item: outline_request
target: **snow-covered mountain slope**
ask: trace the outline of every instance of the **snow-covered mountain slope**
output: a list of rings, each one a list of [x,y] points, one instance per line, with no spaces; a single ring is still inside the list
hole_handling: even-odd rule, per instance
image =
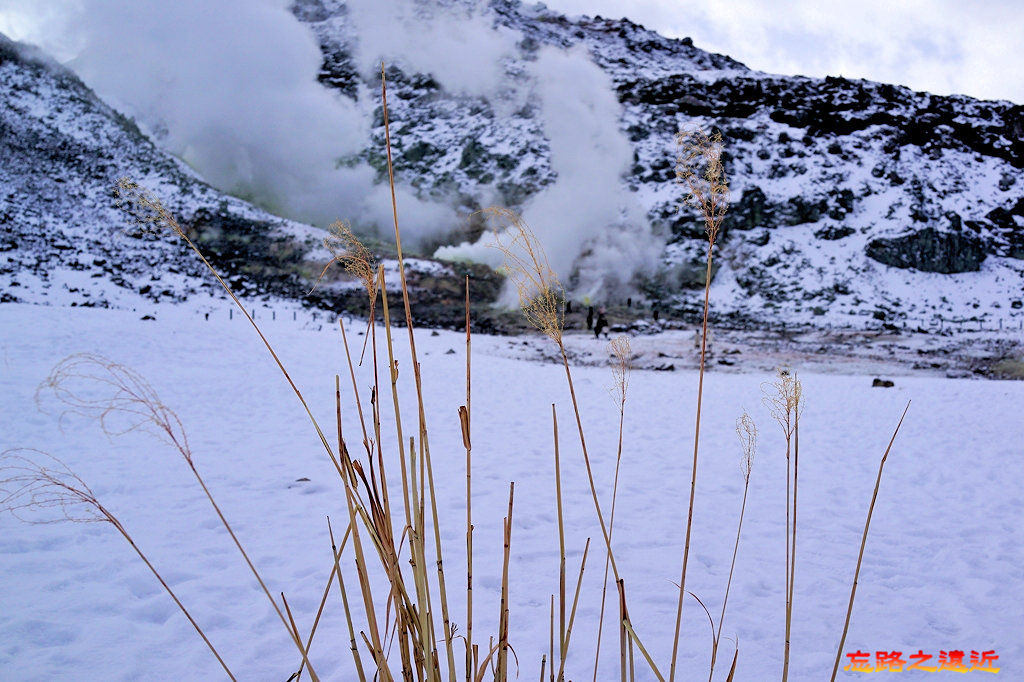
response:
[[[1016,324],[1024,314],[1024,108],[1013,103],[935,96],[874,82],[778,76],[754,71],[733,59],[701,50],[688,40],[668,39],[626,20],[567,16],[513,0],[417,2],[404,28],[389,23],[383,36],[371,20],[387,10],[338,0],[295,0],[291,12],[313,32],[324,56],[318,79],[372,119],[363,151],[337,159],[338,166],[371,166],[386,180],[383,119],[374,50],[396,48],[387,65],[392,140],[398,184],[452,212],[448,235],[429,237],[427,248],[477,241],[485,227],[471,212],[494,203],[525,210],[575,299],[614,306],[630,295],[666,315],[694,316],[700,309],[705,247],[701,222],[690,209],[679,209],[682,192],[674,177],[676,131],[697,124],[724,132],[733,204],[716,248],[711,315],[718,323],[824,323],[926,321],[934,316]],[[326,254],[315,250],[319,233],[216,191],[98,98],[68,71],[5,40],[0,51],[0,221],[4,226],[0,295],[9,300],[111,304],[126,292],[176,299],[210,284],[193,258],[172,240],[125,230],[109,189],[120,175],[130,175],[158,192],[244,293],[303,297]],[[447,306],[467,265],[427,266],[418,295],[435,305],[424,316],[446,325],[459,315]],[[315,293],[311,303],[325,307],[350,306],[342,286]],[[498,280],[481,267],[480,300],[492,300]],[[475,258],[488,250],[457,248],[438,253]]]
[[[689,39],[670,40],[624,19],[568,18],[543,7],[509,0],[492,0],[487,17],[495,27],[518,37],[515,53],[500,62],[511,89],[528,78],[529,67],[544,46],[585,52],[610,78],[620,107],[618,128],[630,138],[635,162],[622,179],[663,241],[659,267],[640,273],[639,284],[650,300],[684,311],[696,311],[703,282],[705,248],[702,225],[693,212],[679,209],[681,190],[674,181],[675,132],[694,124],[723,131],[733,205],[720,241],[714,285],[714,311],[723,317],[843,323],[856,314],[887,321],[936,315],[985,319],[1019,315],[1024,271],[1024,107],[1006,102],[979,101],[963,96],[942,97],[869,81],[778,76],[754,71],[730,58],[700,50]],[[398,177],[428,196],[455,196],[472,208],[492,198],[521,207],[558,180],[538,98],[529,96],[520,108],[504,106],[501,95],[456,93],[409,60],[398,59],[388,71],[396,97],[391,113]],[[358,100],[379,86],[356,66],[361,37],[349,10],[338,0],[296,0],[292,10],[317,33],[325,58],[319,80]],[[376,139],[364,157],[380,168],[380,145]],[[382,120],[377,120],[374,137],[383,139]]]
[[[241,297],[297,300],[315,307],[337,309],[362,306],[365,298],[358,286],[332,273],[312,295],[307,294],[330,254],[321,246],[324,231],[278,217],[212,188],[187,166],[153,144],[132,122],[99,100],[74,74],[33,49],[0,37],[0,210],[0,300],[62,305],[133,308],[159,301],[204,301],[224,295],[217,282],[187,246],[170,231],[147,231],[134,224],[118,204],[114,189],[119,178],[129,176],[161,200]],[[469,266],[447,266],[420,259],[409,259],[406,266],[414,293],[423,305],[437,307],[442,296],[456,297]],[[483,301],[493,297],[497,283],[487,280],[485,270],[473,269],[479,275],[476,293]],[[398,283],[396,271],[391,266],[389,289]],[[429,308],[439,320],[446,316]],[[451,306],[454,318],[460,306]]]
[[[260,241],[267,251],[291,244],[296,263],[302,258],[312,231],[271,216],[209,187],[191,170],[156,147],[131,122],[99,100],[75,75],[37,52],[0,37],[0,222],[3,226],[0,286],[4,300],[108,307],[128,305],[149,299],[182,300],[217,284],[180,241],[169,234],[152,234],[131,226],[117,204],[114,189],[119,177],[129,176],[156,193],[185,226],[194,231],[199,241],[223,241],[209,250],[224,265],[233,260],[221,247],[228,242]],[[239,271],[237,281],[243,292],[249,290]],[[241,262],[228,270],[242,270]]]

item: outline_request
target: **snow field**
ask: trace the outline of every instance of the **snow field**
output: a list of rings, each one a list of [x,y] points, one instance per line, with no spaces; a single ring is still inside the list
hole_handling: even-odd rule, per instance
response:
[[[189,608],[239,679],[283,680],[298,666],[298,654],[178,454],[145,433],[109,439],[88,419],[59,415],[59,405],[42,395],[40,412],[33,401],[36,387],[60,359],[74,352],[99,352],[140,372],[181,417],[203,476],[273,592],[284,590],[302,631],[310,626],[331,566],[325,516],[343,531],[346,516],[341,486],[299,404],[250,328],[163,305],[153,321],[140,321],[138,313],[7,304],[0,308],[0,449],[35,446],[64,460],[114,512]],[[869,376],[801,374],[807,403],[802,428],[792,680],[827,680],[842,627],[863,522],[881,455],[908,398],[914,401],[886,466],[865,557],[846,651],[995,649],[1009,680],[1024,672],[1021,458],[1024,438],[1022,383],[902,377],[894,390],[871,388]],[[473,350],[474,640],[483,644],[497,629],[502,524],[510,479],[516,484],[511,570],[511,639],[525,680],[535,676],[548,641],[549,600],[559,581],[550,405],[556,403],[560,427],[570,592],[586,537],[593,538],[566,671],[573,680],[591,678],[602,565],[601,543],[561,367],[501,357],[504,339],[475,336]],[[219,665],[150,573],[113,529],[101,524],[27,525],[5,514],[0,522],[0,678],[16,680],[220,679]],[[784,621],[785,458],[781,431],[760,402],[765,374],[706,375],[694,529],[687,583],[718,619],[743,487],[734,421],[745,407],[758,424],[760,435],[717,675],[724,679],[734,636],[740,641],[738,680],[777,680],[781,670]],[[613,540],[636,630],[665,673],[670,658],[690,472],[696,373],[633,371],[627,400],[623,464]],[[464,402],[464,337],[459,333],[418,331],[452,619],[464,630],[464,454],[456,409]],[[351,452],[359,453],[361,436],[338,332],[265,322],[265,330],[327,433],[334,433],[334,373],[342,374],[344,427]],[[574,377],[603,507],[609,509],[618,421],[610,368],[575,368]],[[334,591],[311,649],[312,662],[323,679],[353,680],[342,609]],[[680,669],[683,679],[706,675],[710,646],[708,619],[690,597],[684,608]],[[404,328],[395,331],[405,432],[415,431],[415,396]],[[614,615],[607,616],[599,680],[617,677],[618,655]],[[386,376],[381,375],[385,455],[396,453]],[[372,377],[365,366],[357,374],[365,408]],[[355,604],[356,573],[346,552],[347,586]],[[362,341],[354,321],[349,342]]]

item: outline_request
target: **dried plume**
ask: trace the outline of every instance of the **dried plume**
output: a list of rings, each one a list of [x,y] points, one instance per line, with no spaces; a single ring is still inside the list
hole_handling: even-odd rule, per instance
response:
[[[83,522],[109,522],[120,528],[120,523],[99,503],[90,487],[60,460],[42,451],[31,449],[13,449],[0,453],[0,512],[8,512],[23,521],[31,523],[55,523],[64,521]]]
[[[40,402],[44,393],[50,393],[67,407],[66,411],[98,420],[105,433],[114,436],[141,429],[155,434],[175,447],[189,463],[193,463],[192,454],[182,422],[175,412],[163,403],[156,392],[142,376],[130,369],[98,354],[83,353],[70,356],[61,361],[39,387],[35,399]]]
[[[556,342],[561,343],[564,319],[564,292],[556,274],[550,266],[545,253],[537,237],[519,215],[509,209],[490,207],[481,212],[493,221],[494,241],[493,246],[503,254],[508,279],[516,289],[522,310],[528,322]]]
[[[629,337],[621,335],[608,342],[608,350],[613,359],[612,370],[614,381],[612,392],[620,406],[625,404],[632,363],[632,355]]]
[[[756,450],[757,432],[757,428],[753,420],[745,411],[736,421],[736,432],[741,444],[743,454],[741,465],[744,477],[746,483],[749,483],[753,460]]]
[[[169,228],[181,237],[187,239],[185,232],[169,210],[163,205],[161,201],[137,183],[126,177],[122,177],[118,182],[114,190],[117,206],[131,216],[132,222],[147,231],[157,231],[164,228]]]
[[[676,137],[678,152],[676,167],[676,175],[678,180],[687,190],[686,202],[698,209],[704,217],[705,229],[709,242],[714,243],[716,239],[728,206],[729,196],[729,189],[723,166],[722,157],[724,145],[720,132],[716,131],[709,135],[700,127],[693,129],[680,131]]]
[[[762,385],[763,401],[782,428],[787,439],[792,436],[795,426],[803,407],[802,385],[796,374],[787,368],[781,368],[777,370],[776,380]]]
[[[332,258],[325,266],[310,291],[313,291],[334,263],[338,263],[350,274],[359,280],[363,285],[371,302],[375,300],[378,286],[376,274],[377,264],[373,255],[352,231],[351,226],[347,221],[336,221],[329,228],[329,235],[323,239],[323,246],[332,253]]]

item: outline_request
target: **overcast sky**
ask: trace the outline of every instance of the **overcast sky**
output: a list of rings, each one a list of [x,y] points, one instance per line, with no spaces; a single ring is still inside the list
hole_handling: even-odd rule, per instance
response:
[[[728,0],[724,2],[695,0],[545,0],[549,7],[567,13],[629,18],[663,34],[676,37],[690,36],[698,47],[730,55],[755,69],[781,74],[817,76],[836,75],[894,83],[939,94],[960,93],[987,99],[1005,99],[1024,104],[1024,0]],[[67,8],[82,0],[0,0],[0,29],[18,37],[42,21],[52,26],[68,19]],[[64,45],[65,50],[73,51],[75,46]]]
[[[624,16],[668,36],[691,36],[696,46],[736,58],[752,68],[773,73],[815,76],[836,75],[901,84],[938,94],[960,93],[986,99],[1005,99],[1024,104],[1024,0],[728,0],[724,2],[698,0],[544,0],[549,7],[570,14],[589,14],[616,18]]]

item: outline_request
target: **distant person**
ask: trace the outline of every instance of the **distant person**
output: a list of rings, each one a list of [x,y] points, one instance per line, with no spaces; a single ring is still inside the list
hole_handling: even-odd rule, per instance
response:
[[[566,314],[570,314],[572,313],[572,309],[571,300],[567,300],[566,303],[565,312]]]
[[[631,308],[632,306],[632,299],[633,298],[629,297],[627,299],[627,308]]]
[[[695,332],[693,339],[695,350],[699,352],[701,348],[703,339],[702,330],[698,328]],[[712,353],[712,343],[713,337],[711,328],[709,327],[706,332],[706,348],[705,346],[706,355],[710,356]]]
[[[587,329],[589,330],[593,328],[594,322],[594,307],[589,305],[586,320]]]
[[[653,309],[653,318],[656,323],[659,320],[660,312],[657,306],[656,305]]]
[[[600,335],[604,329],[608,326],[608,322],[606,318],[606,312],[604,308],[601,308],[598,315],[597,321],[594,327],[595,339],[599,338]]]

